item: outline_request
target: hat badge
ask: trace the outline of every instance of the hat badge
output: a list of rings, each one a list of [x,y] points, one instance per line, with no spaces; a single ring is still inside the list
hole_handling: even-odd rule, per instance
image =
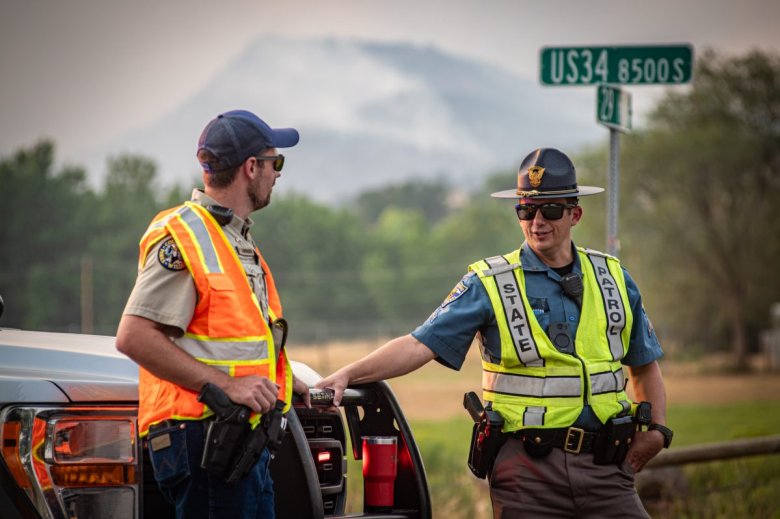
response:
[[[541,185],[543,176],[546,168],[539,166],[533,166],[528,169],[529,181],[531,186],[535,188],[539,187]]]

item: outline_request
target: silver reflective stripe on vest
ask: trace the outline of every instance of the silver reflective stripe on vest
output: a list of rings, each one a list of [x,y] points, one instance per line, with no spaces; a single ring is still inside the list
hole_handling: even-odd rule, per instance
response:
[[[496,256],[485,260],[491,268],[497,272],[494,277],[503,306],[506,322],[512,339],[512,343],[521,362],[527,366],[545,366],[532,333],[518,283],[513,271],[503,269],[508,263],[506,259],[500,256]]]
[[[156,230],[164,228],[166,226],[170,219],[176,216],[181,213],[186,206],[182,206],[175,211],[174,211],[166,215],[160,219],[151,223],[141,239],[142,243],[149,234]],[[161,239],[165,236],[161,236],[161,237],[157,239]]]
[[[483,389],[497,393],[519,396],[542,398],[567,397],[581,397],[581,383],[579,377],[535,377],[483,370]]]
[[[219,370],[228,375],[229,375],[233,376],[231,374],[230,366],[229,365],[224,365],[216,364],[210,366],[212,367]]]
[[[523,426],[544,426],[544,416],[546,411],[546,407],[532,406],[527,406],[523,414]]]
[[[185,205],[181,211],[181,216],[184,222],[191,228],[203,254],[203,258],[206,267],[207,273],[218,273],[222,272],[217,256],[217,254],[208,231],[199,214],[193,209]]]
[[[231,341],[219,340],[221,341],[195,339],[186,335],[173,340],[177,345],[192,356],[197,358],[218,361],[234,361],[238,362],[243,361],[264,360],[268,359],[268,345],[265,340],[245,341]]]
[[[606,372],[594,374],[590,377],[591,382],[592,394],[597,394],[610,393],[622,391],[624,384],[623,373],[621,368],[620,370],[613,372]]]
[[[502,273],[513,270],[516,268],[522,267],[520,263],[516,263],[510,264],[508,262],[504,262],[498,266],[487,270],[483,272],[483,275],[487,277],[491,276],[495,276]],[[496,258],[488,258],[491,260]]]
[[[617,283],[607,265],[607,258],[594,254],[587,254],[593,266],[601,293],[607,318],[607,327],[606,332],[613,360],[621,360],[624,355],[624,349],[621,334],[626,324],[626,313]]]
[[[157,222],[153,222],[148,228],[147,232],[165,227],[170,218],[181,212],[181,208],[179,210],[167,215],[163,218]]]

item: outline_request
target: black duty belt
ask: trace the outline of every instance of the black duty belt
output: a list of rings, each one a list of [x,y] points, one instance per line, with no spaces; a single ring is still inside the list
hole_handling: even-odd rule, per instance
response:
[[[546,445],[554,448],[558,448],[572,454],[593,453],[595,441],[598,435],[598,432],[590,432],[580,428],[572,427],[567,428],[545,429],[527,429],[519,430],[509,434],[513,437],[523,441],[541,446]]]

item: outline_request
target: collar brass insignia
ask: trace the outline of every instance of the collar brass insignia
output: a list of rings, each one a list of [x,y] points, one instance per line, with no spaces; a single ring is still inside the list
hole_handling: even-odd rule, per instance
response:
[[[545,171],[544,167],[536,166],[531,166],[528,170],[530,185],[535,188],[539,187],[541,184],[543,175]]]

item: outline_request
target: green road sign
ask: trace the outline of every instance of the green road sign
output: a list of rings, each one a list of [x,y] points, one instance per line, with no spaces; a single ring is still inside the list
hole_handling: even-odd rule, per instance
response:
[[[692,76],[693,60],[693,47],[688,44],[670,46],[632,46],[610,47],[543,47],[540,52],[541,84],[555,86],[588,85],[603,83],[631,85],[668,84],[679,84],[689,82]]]
[[[626,133],[631,130],[631,94],[617,87],[608,85],[600,85],[597,90],[597,121],[602,124],[610,128]]]

